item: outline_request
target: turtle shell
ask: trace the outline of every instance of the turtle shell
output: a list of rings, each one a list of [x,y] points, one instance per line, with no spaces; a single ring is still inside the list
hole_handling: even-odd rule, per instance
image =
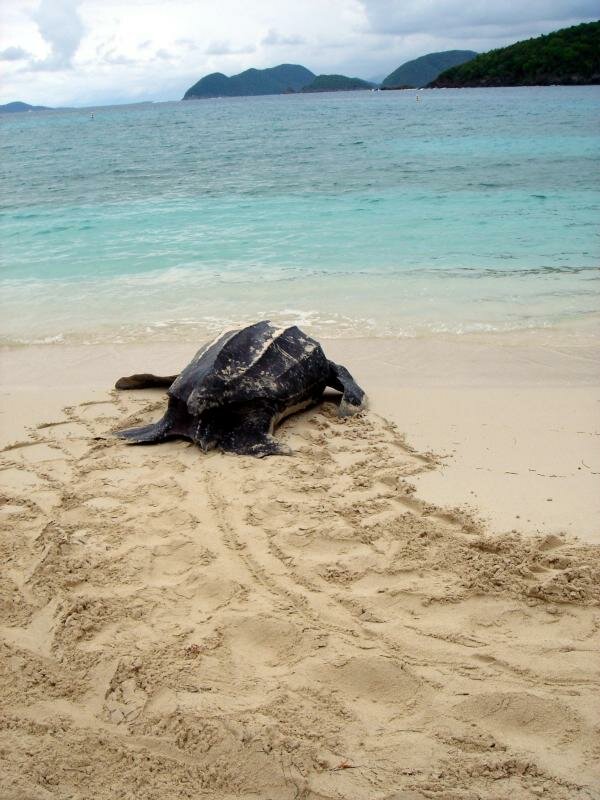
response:
[[[329,364],[319,344],[295,326],[279,328],[265,320],[248,327],[227,332],[200,349],[189,364],[174,382],[168,392],[171,396],[186,403],[190,413],[196,415],[205,410],[231,404],[244,404],[263,401],[266,405],[293,404],[295,397],[302,398],[313,392],[323,392],[329,373]]]

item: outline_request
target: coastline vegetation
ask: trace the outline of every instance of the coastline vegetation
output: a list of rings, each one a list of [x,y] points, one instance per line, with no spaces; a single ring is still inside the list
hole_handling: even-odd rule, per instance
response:
[[[450,68],[429,84],[430,88],[515,86],[524,85],[575,85],[600,83],[600,21],[578,25],[482,54],[462,65]]]
[[[437,78],[441,73],[450,68],[464,63],[476,57],[477,52],[469,50],[453,50],[431,53],[409,61],[403,64],[386,77],[381,84],[381,89],[418,88],[424,86]]]
[[[364,89],[371,89],[377,85],[359,78],[335,74],[327,75],[323,74],[316,77],[309,85],[302,88],[302,93],[321,92],[344,91],[352,91]]]

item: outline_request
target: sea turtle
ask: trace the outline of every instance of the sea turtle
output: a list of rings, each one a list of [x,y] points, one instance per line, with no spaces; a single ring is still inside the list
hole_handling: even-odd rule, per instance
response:
[[[202,347],[179,376],[159,377],[147,373],[123,378],[116,382],[116,389],[138,389],[168,385],[168,407],[162,419],[152,425],[120,431],[115,434],[133,444],[162,442],[170,438],[186,438],[199,445],[205,451],[215,448],[230,452],[261,457],[274,454],[289,454],[291,450],[271,436],[275,427],[283,417],[319,402],[327,385],[343,393],[338,412],[343,416],[355,413],[364,406],[365,395],[346,368],[328,360],[319,344],[296,327],[277,327],[268,321],[262,321],[247,327],[230,331]]]

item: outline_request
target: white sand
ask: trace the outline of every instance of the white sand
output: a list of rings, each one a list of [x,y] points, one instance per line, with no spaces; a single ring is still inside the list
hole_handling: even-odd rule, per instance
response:
[[[142,370],[177,372],[195,348],[44,348],[6,352],[2,359],[2,497],[0,545],[5,572],[0,589],[0,684],[2,694],[0,796],[19,800],[210,797],[408,799],[423,798],[594,798],[599,796],[600,556],[594,488],[599,475],[596,377],[586,351],[551,353],[528,344],[486,345],[472,341],[458,347],[422,343],[327,343],[328,355],[349,365],[371,395],[373,410],[357,419],[338,420],[331,404],[286,422],[278,434],[295,449],[295,457],[260,460],[199,452],[181,441],[150,448],[131,448],[105,434],[132,421],[156,419],[165,405],[161,392],[111,393],[108,386],[119,375]],[[456,508],[467,503],[492,522],[486,530]],[[439,463],[412,450],[407,443],[451,455]],[[406,440],[376,412],[395,417]],[[578,543],[562,531],[597,544]]]
[[[563,336],[558,346],[555,335],[548,343],[521,337],[470,337],[465,340],[325,341],[329,357],[350,365],[369,393],[371,409],[395,422],[411,444],[422,452],[433,451],[440,457],[438,468],[414,479],[421,495],[438,504],[467,507],[486,520],[492,531],[567,533],[600,544],[600,358],[595,344]],[[116,376],[141,370],[177,372],[196,348],[178,344],[146,346],[45,347],[6,351],[0,360],[0,442],[6,443],[20,437],[27,426],[59,411],[67,403],[105,397]]]

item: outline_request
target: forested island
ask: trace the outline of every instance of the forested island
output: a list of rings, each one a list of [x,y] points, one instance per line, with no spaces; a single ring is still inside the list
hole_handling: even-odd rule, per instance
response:
[[[221,73],[212,73],[202,78],[185,92],[183,100],[220,97],[253,96],[290,93],[299,91],[312,82],[316,78],[315,74],[302,65],[282,64],[275,67],[264,69],[251,68],[241,73],[229,77]]]
[[[183,100],[223,97],[268,95],[277,94],[347,91],[373,88],[376,84],[357,78],[334,74],[318,76],[302,65],[284,64],[272,68],[262,69],[249,69],[239,74],[228,77],[221,73],[212,73],[202,78],[185,92]]]
[[[310,93],[367,90],[377,87],[377,84],[357,77],[351,77],[339,74],[323,74],[317,75],[302,65],[282,64],[275,67],[264,69],[251,68],[243,72],[229,77],[221,73],[212,73],[203,77],[185,92],[183,100],[228,97],[299,93]],[[447,51],[426,55],[402,65],[385,79],[381,88],[406,88],[423,86],[449,66],[466,61],[477,54],[472,51]]]
[[[403,64],[386,77],[381,84],[381,89],[416,88],[423,87],[435,79],[443,72],[451,67],[462,64],[476,57],[477,52],[469,50],[452,50],[430,53],[409,61]]]
[[[600,83],[600,22],[585,23],[484,53],[466,63],[447,70],[429,84],[431,88],[469,87],[491,87],[533,85],[575,85]]]
[[[34,106],[21,101],[15,101],[0,106],[0,113],[19,113],[32,111],[53,110],[48,107],[44,106]]]
[[[336,74],[323,74],[318,76],[309,84],[301,89],[302,93],[320,92],[352,91],[370,89],[376,86],[376,84],[354,77],[354,78]]]

